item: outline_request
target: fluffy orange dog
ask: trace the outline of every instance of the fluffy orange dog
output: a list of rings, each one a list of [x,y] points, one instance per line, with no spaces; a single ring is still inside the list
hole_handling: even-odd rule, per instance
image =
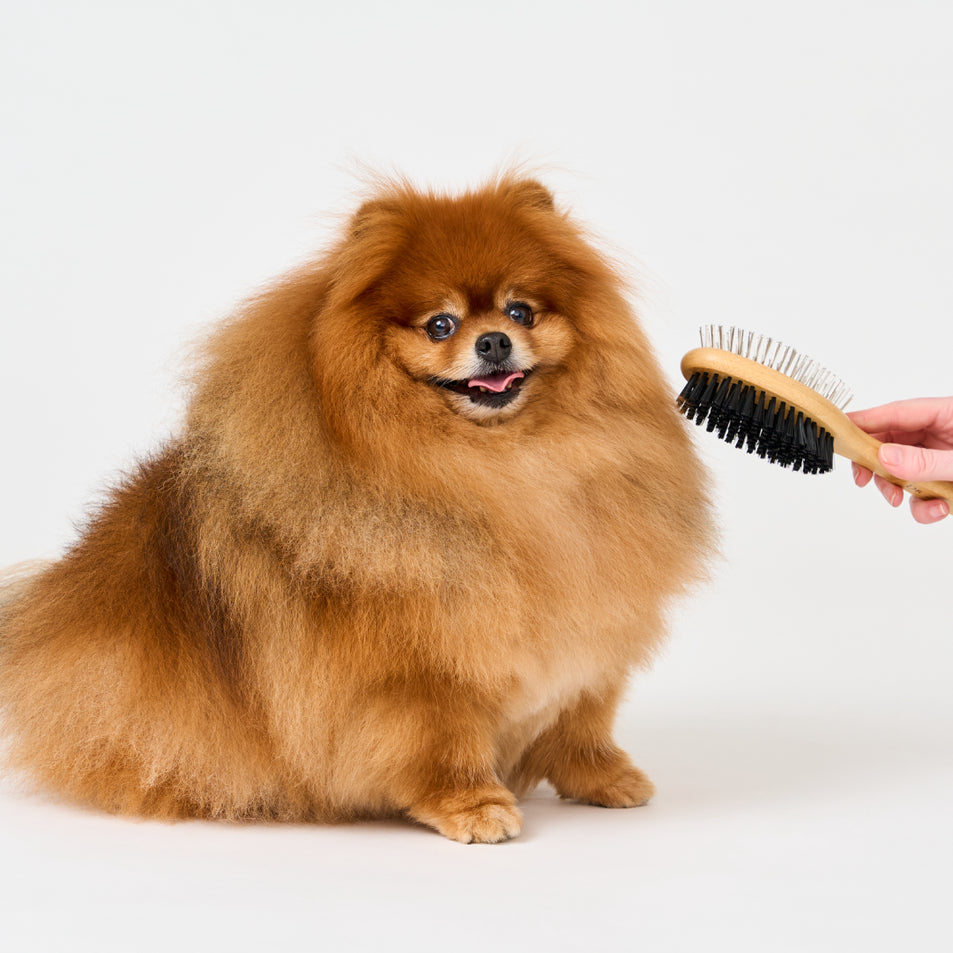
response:
[[[403,814],[461,842],[497,842],[520,832],[517,798],[546,777],[562,796],[614,808],[644,804],[654,787],[613,742],[610,728],[630,668],[646,663],[662,637],[664,607],[697,578],[711,543],[704,479],[669,391],[612,271],[538,182],[509,177],[454,199],[391,184],[359,209],[336,248],[255,298],[210,340],[182,435],[124,480],[65,557],[8,595],[0,632],[0,688],[12,764],[52,790],[111,811],[149,816],[334,820]]]

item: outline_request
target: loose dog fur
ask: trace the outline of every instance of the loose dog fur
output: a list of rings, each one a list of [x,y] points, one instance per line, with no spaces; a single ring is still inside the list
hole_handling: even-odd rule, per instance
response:
[[[356,213],[336,247],[257,297],[213,336],[199,371],[183,435],[146,461],[115,490],[65,557],[11,590],[0,624],[0,692],[13,767],[66,796],[116,812],[164,818],[335,820],[404,814],[460,841],[496,842],[520,832],[517,798],[546,777],[563,796],[615,808],[644,804],[654,787],[611,740],[613,716],[631,668],[647,663],[662,638],[664,607],[698,578],[712,545],[705,481],[668,388],[610,268],[538,182],[508,176],[454,199],[391,183]]]

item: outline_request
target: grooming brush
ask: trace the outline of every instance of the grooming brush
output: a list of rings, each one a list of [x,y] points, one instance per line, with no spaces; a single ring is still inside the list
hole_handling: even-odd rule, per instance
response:
[[[722,439],[774,463],[809,474],[831,471],[834,452],[855,462],[920,498],[941,498],[953,503],[953,483],[942,481],[905,482],[883,471],[876,454],[882,443],[853,424],[843,411],[852,397],[845,383],[809,358],[771,338],[734,328],[711,325],[700,328],[702,347],[687,352],[680,365],[687,382],[676,403],[685,416]]]

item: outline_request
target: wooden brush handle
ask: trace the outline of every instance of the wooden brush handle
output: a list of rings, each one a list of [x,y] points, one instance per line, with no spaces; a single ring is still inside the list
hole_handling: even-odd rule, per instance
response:
[[[834,440],[834,451],[870,470],[892,483],[921,498],[941,498],[953,504],[953,483],[945,481],[922,481],[909,484],[886,472],[878,460],[878,450],[882,443],[860,429],[836,406],[809,387],[763,364],[717,348],[697,348],[687,353],[681,361],[681,369],[687,380],[696,372],[709,373],[740,380],[801,411],[830,433]]]

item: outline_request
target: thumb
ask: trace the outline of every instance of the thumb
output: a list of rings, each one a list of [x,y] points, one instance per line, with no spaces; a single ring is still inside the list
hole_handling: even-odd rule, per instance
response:
[[[879,448],[878,458],[888,473],[906,481],[953,480],[953,451],[933,450],[900,444],[885,443]]]

